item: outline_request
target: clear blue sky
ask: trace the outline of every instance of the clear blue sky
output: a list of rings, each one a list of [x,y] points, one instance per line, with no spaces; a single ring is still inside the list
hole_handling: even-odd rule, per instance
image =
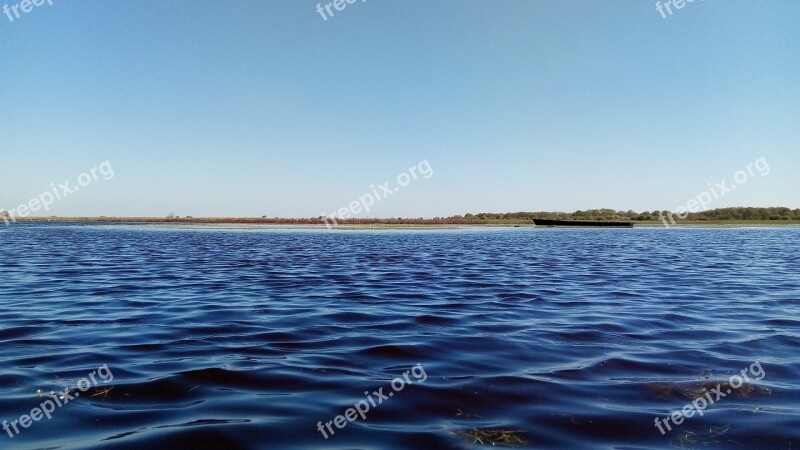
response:
[[[108,159],[116,174],[55,203],[49,215],[136,215],[253,216],[315,216],[335,210],[427,158],[435,176],[415,181],[375,207],[369,217],[427,217],[468,212],[608,208],[627,210],[673,209],[715,184],[763,156],[772,170],[768,176],[757,176],[709,206],[800,206],[800,2],[793,0],[696,0],[664,20],[650,0],[589,1],[547,0],[379,0],[357,1],[326,21],[315,11],[317,1],[295,0],[201,1],[195,0],[79,1],[53,0],[12,21],[0,14],[0,207],[10,209]]]

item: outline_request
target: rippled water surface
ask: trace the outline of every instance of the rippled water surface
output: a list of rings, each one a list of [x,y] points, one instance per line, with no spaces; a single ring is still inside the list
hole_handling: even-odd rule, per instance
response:
[[[204,227],[45,225],[18,224],[0,229],[0,419],[11,422],[65,393],[74,398],[15,434],[11,427],[0,435],[0,448],[362,448],[445,449],[514,446],[521,448],[781,448],[800,449],[800,294],[799,229],[466,229],[439,231],[353,231],[225,229]],[[700,397],[709,398],[718,384],[725,396],[662,435],[655,423]],[[325,425],[360,402],[370,409],[354,420]],[[751,380],[732,390],[729,377],[744,370]],[[94,382],[76,384],[95,370]]]

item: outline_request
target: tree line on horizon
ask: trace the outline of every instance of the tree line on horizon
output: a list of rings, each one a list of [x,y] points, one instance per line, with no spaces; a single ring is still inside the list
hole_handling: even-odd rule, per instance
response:
[[[579,210],[571,213],[563,212],[546,212],[484,213],[459,215],[446,218],[443,220],[512,220],[516,221],[538,219],[579,220],[618,220],[641,221],[660,221],[662,216],[667,216],[671,213],[677,220],[677,214],[666,210],[660,210],[637,212],[632,210],[624,211],[619,211],[611,209],[591,209],[589,210]],[[688,213],[685,220],[708,221],[741,220],[800,220],[800,208],[794,210],[784,207],[731,207]]]

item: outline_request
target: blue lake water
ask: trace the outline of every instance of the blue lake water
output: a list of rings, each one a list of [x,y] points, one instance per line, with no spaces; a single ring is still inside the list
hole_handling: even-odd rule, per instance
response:
[[[800,448],[800,228],[640,229],[473,229],[409,231],[343,231],[200,227],[16,224],[0,228],[0,420],[18,423],[0,434],[0,448],[74,448],[455,449],[503,447],[580,449],[711,448]],[[654,422],[719,389],[725,395],[662,434]],[[18,420],[45,402],[66,402],[24,429]],[[751,380],[732,390],[731,376],[744,370]],[[338,420],[357,404],[368,411]]]

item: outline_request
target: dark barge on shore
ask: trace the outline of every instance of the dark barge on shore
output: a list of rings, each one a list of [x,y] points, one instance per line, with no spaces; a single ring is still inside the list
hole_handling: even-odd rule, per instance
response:
[[[536,219],[533,219],[535,225],[539,226],[558,227],[620,227],[633,228],[633,222],[613,221],[591,221],[569,220]]]

